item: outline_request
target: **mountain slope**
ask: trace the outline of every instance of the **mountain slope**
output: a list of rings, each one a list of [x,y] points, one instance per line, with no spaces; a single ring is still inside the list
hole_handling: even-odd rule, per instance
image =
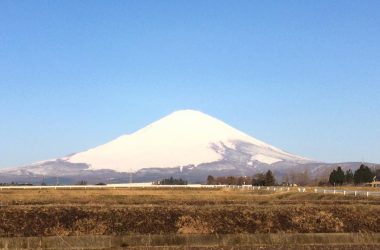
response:
[[[93,183],[104,182],[111,183],[129,182],[133,172],[133,181],[153,181],[172,176],[185,179],[191,182],[202,182],[206,179],[207,175],[226,176],[234,175],[247,176],[266,171],[270,168],[279,178],[294,170],[298,172],[306,170],[316,176],[331,165],[317,162],[295,155],[290,154],[266,143],[256,139],[234,128],[217,119],[198,111],[188,110],[181,110],[173,113],[131,134],[122,136],[106,144],[81,152],[66,157],[40,162],[25,166],[0,170],[0,182],[18,182],[39,183],[43,181],[49,183],[74,183],[83,180]]]
[[[104,169],[110,169],[121,172],[135,172],[145,168],[166,168],[200,164],[214,162],[221,160],[226,157],[227,148],[236,150],[240,144],[240,150],[252,157],[246,161],[248,165],[255,161],[267,164],[271,164],[283,161],[287,161],[303,163],[308,161],[307,159],[287,153],[270,145],[249,136],[226,124],[219,120],[198,111],[188,110],[182,110],[173,113],[132,134],[122,136],[110,142],[84,152],[79,153],[62,159],[71,163],[83,163],[88,164],[91,170]]]

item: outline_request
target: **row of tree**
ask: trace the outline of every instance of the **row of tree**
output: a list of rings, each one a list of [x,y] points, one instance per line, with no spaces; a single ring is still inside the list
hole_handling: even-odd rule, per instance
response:
[[[264,174],[257,174],[253,177],[252,182],[252,186],[272,186],[276,185],[276,180],[271,170],[269,170]]]
[[[345,171],[339,166],[338,168],[333,170],[330,174],[328,182],[322,181],[315,184],[322,185],[330,184],[333,185],[354,184],[358,185],[359,184],[372,182],[375,176],[380,174],[380,170],[377,170],[377,172],[372,172],[370,168],[363,164],[353,173],[351,169]],[[260,173],[255,175],[251,177],[241,176],[216,177],[209,175],[207,179],[207,184],[212,185],[242,185],[265,186],[272,186],[276,185],[276,180],[271,170],[269,170],[265,173]],[[291,177],[294,176],[300,177],[297,183],[298,178],[288,178],[288,176],[285,176],[283,183],[289,184],[290,183],[295,183],[299,185],[310,185],[310,179],[308,174],[308,171],[300,172],[299,175],[291,175]]]
[[[252,178],[251,177],[241,176],[227,176],[215,177],[211,175],[210,174],[207,178],[207,184],[212,185],[242,185],[251,184],[252,180]]]
[[[372,182],[374,177],[375,177],[375,173],[371,171],[369,167],[363,164],[353,173],[350,169],[344,172],[340,166],[335,170],[335,168],[330,174],[329,179],[329,183],[332,185],[354,184],[358,184]]]
[[[175,178],[171,177],[167,179],[162,179],[159,184],[162,185],[187,185],[188,183],[187,181],[180,178],[181,179],[177,179]]]
[[[273,174],[269,169],[265,174],[261,173],[255,175],[251,177],[241,176],[216,177],[209,175],[207,178],[207,184],[210,185],[243,185],[264,186],[271,186],[276,185],[276,180]]]

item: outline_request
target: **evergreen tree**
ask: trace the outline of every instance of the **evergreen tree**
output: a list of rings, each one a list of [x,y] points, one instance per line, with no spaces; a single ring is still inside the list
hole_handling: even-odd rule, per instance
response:
[[[271,170],[268,170],[266,174],[265,175],[265,186],[274,186],[276,181],[275,182],[275,178],[272,173]]]
[[[252,177],[252,186],[265,186],[265,175],[261,173],[259,174],[257,174]]]
[[[362,164],[359,169],[356,170],[354,174],[354,180],[355,184],[365,183],[372,182],[374,175],[369,168],[369,167],[363,164]]]
[[[207,178],[207,183],[208,185],[212,185],[215,184],[215,180],[213,176],[211,175],[210,174]]]
[[[338,185],[342,185],[345,181],[345,175],[341,167],[339,165],[336,172],[335,181]]]
[[[346,171],[345,176],[345,182],[348,184],[352,184],[354,180],[354,176],[351,170],[352,169],[350,169]]]
[[[174,179],[173,177],[168,178],[170,179],[165,179],[161,180],[160,184],[163,185],[187,185],[187,181],[180,179],[182,178],[178,179]]]
[[[334,169],[330,174],[329,178],[329,182],[330,184],[335,186],[336,184],[336,179],[337,171]]]
[[[332,171],[329,178],[329,182],[330,184],[335,186],[336,185],[343,185],[341,184],[345,183],[346,177],[344,172],[340,166],[338,166],[337,169]]]

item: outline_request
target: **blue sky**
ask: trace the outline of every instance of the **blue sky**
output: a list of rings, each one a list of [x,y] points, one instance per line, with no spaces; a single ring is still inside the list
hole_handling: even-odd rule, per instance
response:
[[[1,0],[0,7],[0,167],[14,166],[65,155],[93,147],[126,133],[130,133],[169,113],[179,109],[197,109],[216,117],[249,134],[292,153],[327,162],[352,161],[380,161],[380,1],[203,1],[13,1]]]

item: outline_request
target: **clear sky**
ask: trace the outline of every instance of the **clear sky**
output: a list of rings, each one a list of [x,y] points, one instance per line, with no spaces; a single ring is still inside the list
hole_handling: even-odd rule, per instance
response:
[[[27,1],[1,0],[0,8],[0,167],[14,166],[66,155],[99,145],[126,133],[130,133],[178,109],[196,109],[214,116],[255,137],[292,153],[323,161],[364,161],[380,162],[380,1],[329,1],[223,1],[219,0],[165,1]]]

